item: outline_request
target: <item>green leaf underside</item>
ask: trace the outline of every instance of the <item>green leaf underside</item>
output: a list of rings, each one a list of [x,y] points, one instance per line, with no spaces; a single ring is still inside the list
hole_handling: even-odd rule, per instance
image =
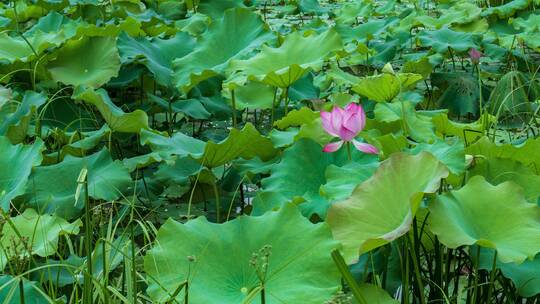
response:
[[[84,198],[76,198],[77,182],[79,174],[83,168],[88,168],[88,184],[89,196],[95,199],[100,199],[108,201],[114,200],[120,198],[123,192],[131,185],[132,181],[127,170],[120,161],[113,161],[108,150],[104,149],[92,155],[82,158],[68,156],[60,163],[53,165],[36,167],[30,177],[32,183],[27,188],[24,197],[24,202],[41,212],[54,213],[68,219],[78,216],[84,206]]]
[[[519,186],[511,182],[507,182],[494,186],[487,182],[480,176],[473,176],[464,187],[458,190],[439,196],[437,201],[429,205],[431,213],[431,231],[438,236],[442,243],[451,248],[456,248],[463,245],[471,245],[476,244],[483,247],[496,249],[500,260],[505,263],[511,262],[520,263],[528,258],[532,259],[540,250],[540,206],[528,203],[524,196],[523,191]]]
[[[43,141],[39,140],[32,145],[12,145],[10,141],[6,137],[0,136],[0,167],[3,170],[0,170],[0,207],[6,211],[9,210],[10,201],[19,195],[24,193],[29,176],[33,167],[38,166],[42,160],[41,152],[44,147]]]
[[[440,179],[447,176],[448,172],[444,165],[428,152],[422,152],[413,156],[403,153],[395,153],[382,163],[372,177],[356,187],[351,196],[346,200],[333,204],[328,211],[327,221],[330,225],[335,239],[342,243],[344,256],[347,262],[352,262],[358,259],[359,254],[366,252],[392,241],[408,232],[413,219],[424,193],[434,193],[438,188]]]

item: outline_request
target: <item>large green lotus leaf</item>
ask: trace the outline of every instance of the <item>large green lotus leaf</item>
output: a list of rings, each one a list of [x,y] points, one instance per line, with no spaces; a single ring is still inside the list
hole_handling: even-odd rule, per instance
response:
[[[476,115],[479,111],[480,89],[479,91],[478,79],[467,73],[451,72],[449,73],[433,73],[431,76],[432,84],[444,91],[440,97],[439,96],[438,102],[442,108],[446,108],[455,115],[466,115],[469,113]]]
[[[378,143],[377,146],[381,152],[380,154],[384,160],[385,159],[388,158],[391,154],[403,151],[409,144],[408,140],[404,135],[400,134],[401,135],[396,135],[392,133],[389,133],[384,135],[374,137],[374,141]]]
[[[206,168],[206,171],[199,174],[204,168],[200,163],[189,157],[177,158],[173,164],[162,163],[154,174],[155,180],[166,187],[177,187],[178,185],[183,186],[188,190],[190,189],[190,177],[194,175],[198,175],[197,179],[199,183],[215,184],[215,177]],[[183,193],[179,193],[181,196]]]
[[[333,138],[333,136],[327,133],[322,126],[322,122],[320,117],[311,122],[303,124],[294,139],[299,140],[303,138],[307,138],[312,140],[322,145],[330,142]]]
[[[318,214],[322,218],[324,218],[330,202],[319,194],[319,188],[326,183],[325,171],[328,166],[332,164],[343,165],[346,160],[346,152],[342,151],[331,153],[326,153],[322,151],[322,146],[313,141],[306,139],[300,139],[292,146],[284,151],[281,161],[272,167],[270,176],[262,180],[262,190],[256,197],[253,208],[253,214],[261,214],[269,210],[276,209],[283,205],[284,203],[294,201],[302,201],[299,207],[303,214],[310,217],[314,214]]]
[[[21,296],[20,287],[21,285],[23,290],[24,300],[24,304],[45,304],[54,303],[54,301],[48,297],[44,291],[42,291],[38,283],[33,281],[29,281],[24,278],[16,278],[12,276],[8,275],[0,275],[0,285],[2,288],[0,291],[0,298],[3,304],[18,304],[23,303]],[[21,284],[21,279],[22,281],[22,285]]]
[[[126,63],[134,61],[140,61],[151,71],[158,83],[167,86],[172,86],[172,75],[173,71],[172,66],[172,61],[177,58],[180,58],[192,52],[196,45],[195,39],[186,33],[181,32],[168,39],[154,38],[150,40],[144,37],[133,38],[124,33],[119,36],[118,43],[118,47],[122,63]]]
[[[469,176],[480,175],[484,177],[488,182],[494,185],[508,181],[512,181],[522,187],[525,197],[532,202],[536,202],[540,194],[540,175],[537,175],[532,168],[528,167],[521,163],[513,160],[495,157],[487,158],[477,157],[474,161],[474,166],[468,170]]]
[[[189,54],[173,61],[174,77],[174,84],[185,93],[202,81],[217,75],[222,75],[232,59],[236,59],[244,57],[263,43],[271,39],[273,35],[267,28],[259,15],[247,9],[237,8],[225,11],[223,18],[212,23],[209,28],[202,36],[197,48]]]
[[[104,22],[95,23],[95,21],[89,22],[78,20],[77,36],[100,37],[117,37],[121,32],[125,32],[131,36],[142,36],[147,33],[141,29],[141,21],[133,15],[121,18],[112,18]],[[150,35],[154,34],[151,26],[147,26],[145,29]],[[155,35],[160,34],[159,28]],[[166,26],[161,27],[166,29]]]
[[[518,11],[527,8],[531,4],[531,0],[514,0],[504,4],[500,6],[495,6],[486,8],[482,13],[482,16],[486,16],[497,15],[497,17],[501,19],[505,19],[514,15]]]
[[[336,16],[335,21],[339,24],[347,25],[358,24],[358,17],[364,17],[366,18],[372,15],[374,8],[373,4],[366,1],[356,1],[354,2],[350,2],[344,3],[340,6],[338,11],[336,12]]]
[[[430,76],[433,70],[433,65],[429,62],[429,58],[427,56],[417,60],[412,60],[405,62],[403,66],[401,71],[405,73],[413,73],[421,75],[424,79],[428,79]]]
[[[457,31],[462,32],[466,32],[476,34],[483,34],[487,32],[489,28],[489,24],[487,20],[482,18],[474,20],[468,23],[456,25],[452,26],[451,29]]]
[[[431,117],[418,113],[414,108],[413,102],[405,101],[398,101],[400,102],[388,103],[377,103],[374,110],[375,118],[378,121],[388,123],[399,121],[403,121],[407,129],[407,134],[409,135],[419,142],[430,142],[437,139],[437,138],[434,132],[434,126]]]
[[[366,303],[373,304],[398,304],[399,302],[391,297],[385,290],[375,285],[371,284],[360,284],[359,289],[361,294]]]
[[[396,23],[399,19],[395,17],[388,16],[387,18],[373,18],[364,23],[354,27],[346,26],[348,25],[337,24],[336,29],[342,38],[346,43],[353,42],[359,42],[366,43],[372,40],[376,37],[385,37],[385,31],[388,31],[388,28]]]
[[[303,108],[293,110],[289,112],[286,116],[279,120],[274,122],[274,126],[280,129],[286,129],[293,126],[301,126],[305,124],[310,123],[320,117],[320,113],[312,110],[308,107],[301,107]]]
[[[482,137],[482,119],[485,119],[485,121],[490,121],[491,119],[487,113],[477,121],[469,123],[465,123],[455,122],[449,119],[447,113],[442,113],[432,117],[432,121],[435,127],[436,134],[441,137],[449,136],[453,136],[458,137],[467,143],[475,142],[477,140]]]
[[[123,167],[127,168],[130,173],[138,169],[142,169],[156,163],[160,163],[166,161],[172,161],[172,158],[165,158],[159,153],[155,152],[151,152],[151,153],[140,155],[134,157],[122,159]]]
[[[288,97],[293,101],[311,101],[320,98],[320,87],[315,83],[314,74],[312,73],[307,73],[306,75],[297,81],[289,88],[288,93]]]
[[[18,143],[23,142],[27,135],[31,120],[38,108],[46,102],[47,98],[45,94],[32,91],[25,91],[22,102],[19,104],[12,103],[5,106],[0,109],[0,135],[5,135],[10,139],[12,143]]]
[[[263,83],[257,82],[249,82],[243,86],[236,87],[234,90],[236,106],[236,109],[243,110],[247,108],[252,109],[268,109],[272,108],[274,100],[275,89],[268,85]],[[229,103],[231,103],[232,97],[230,89],[225,91],[225,96],[229,99]]]
[[[417,21],[422,23],[426,28],[440,28],[444,26],[448,26],[458,24],[465,24],[474,21],[479,18],[482,11],[482,9],[472,3],[468,2],[456,2],[447,9],[440,9],[440,16],[436,18],[429,15],[423,15],[416,17]]]
[[[330,67],[326,70],[325,71],[324,76],[326,76],[333,81],[336,85],[341,86],[352,86],[359,82],[361,78],[351,74],[344,71],[339,67],[337,65],[335,62],[330,62]]]
[[[169,101],[161,97],[147,92],[147,97],[148,95],[150,101],[158,105],[163,111],[167,111],[171,110],[174,112],[180,112],[185,114],[193,118],[198,119],[207,119],[211,117],[211,113],[206,110],[202,103],[198,98],[184,99],[173,101]]]
[[[540,32],[526,32],[518,35],[518,39],[519,41],[523,41],[528,47],[532,48],[535,52],[540,52]]]
[[[464,144],[459,140],[454,139],[447,142],[442,140],[438,140],[431,144],[421,143],[417,145],[409,151],[413,154],[417,154],[426,151],[432,154],[441,162],[446,165],[446,166],[451,173],[458,175],[465,172],[465,166],[466,164],[465,159]]]
[[[36,24],[29,30],[24,33],[24,37],[12,35],[5,33],[0,34],[0,59],[13,63],[17,61],[27,62],[35,59],[49,48],[57,47],[72,37],[76,35],[76,22],[64,17],[56,12],[50,12],[47,16],[40,18]]]
[[[59,236],[66,234],[79,234],[79,228],[82,224],[80,218],[71,223],[55,215],[41,215],[32,209],[26,209],[23,213],[10,219],[13,225],[7,224],[3,226],[0,242],[2,249],[0,252],[0,270],[4,269],[10,259],[19,256],[29,256],[30,254],[45,257],[55,254],[57,250]],[[30,248],[30,253],[24,248]],[[12,230],[15,226],[17,230]]]
[[[0,136],[0,168],[4,168],[0,172],[0,207],[8,212],[10,205],[10,201],[14,198],[24,193],[27,181],[33,167],[38,166],[42,160],[41,152],[44,148],[44,143],[39,139],[31,145],[12,145],[8,138]]]
[[[31,50],[35,43],[31,43],[32,47],[21,37],[11,36],[6,33],[0,33],[0,59],[13,63],[17,61],[21,61],[26,62],[31,60],[35,58],[36,54]],[[41,41],[42,44],[38,46],[46,48],[50,46],[45,39]]]
[[[84,201],[76,196],[78,185],[77,181],[82,168],[88,168],[88,191],[91,198],[111,201],[120,198],[122,194],[132,183],[131,177],[120,161],[113,161],[108,151],[104,149],[99,152],[83,158],[68,156],[60,163],[53,165],[36,167],[30,177],[31,182],[28,186],[24,197],[25,203],[42,212],[53,213],[68,219],[76,217],[84,207]]]
[[[440,241],[447,247],[454,248],[465,245],[471,245],[475,244],[484,247],[496,249],[500,260],[505,263],[511,262],[520,263],[528,258],[532,259],[540,250],[540,207],[527,201],[520,186],[512,182],[507,182],[494,186],[489,183],[481,176],[473,176],[463,188],[438,196],[437,201],[429,205],[431,215],[430,230],[437,235]]]
[[[355,187],[366,180],[371,177],[380,164],[376,161],[365,163],[352,162],[340,167],[335,165],[329,165],[325,171],[325,178],[327,182],[319,188],[319,193],[329,201],[340,201],[349,197],[352,193]]]
[[[17,19],[19,23],[20,22],[25,22],[31,19],[37,19],[43,16],[47,12],[39,5],[33,5],[33,2],[22,1],[18,1],[13,4],[16,4],[16,7],[10,6],[3,7],[3,11],[2,15],[9,18],[13,20]]]
[[[388,102],[395,98],[399,93],[408,89],[417,82],[422,79],[422,76],[418,74],[408,73],[399,73],[395,74],[383,73],[382,74],[361,78],[359,82],[355,84],[352,88],[353,91],[372,100],[379,102]]]
[[[197,12],[210,16],[213,19],[218,19],[222,17],[224,13],[227,9],[236,8],[245,8],[244,1],[242,0],[222,0],[218,1],[208,0],[200,0],[197,8]]]
[[[78,86],[73,93],[72,98],[76,100],[82,100],[95,106],[111,129],[115,132],[128,133],[139,133],[144,129],[149,129],[147,113],[139,109],[129,113],[126,113],[112,102],[108,95],[107,91],[103,89],[94,90],[90,87]]]
[[[299,11],[303,13],[320,15],[329,12],[328,8],[324,8],[320,5],[319,0],[298,0],[297,4]]]
[[[210,223],[203,216],[182,224],[169,219],[159,230],[155,246],[149,251],[144,261],[145,269],[150,277],[147,291],[150,297],[160,304],[167,301],[183,280],[189,280],[189,300],[194,303],[214,303],[233,304],[242,303],[250,292],[256,292],[256,296],[248,303],[260,303],[260,296],[255,289],[260,285],[255,269],[249,264],[254,254],[260,254],[260,250],[266,246],[271,246],[265,283],[265,298],[267,304],[288,303],[322,303],[330,298],[340,287],[340,276],[329,253],[339,246],[333,239],[326,223],[312,224],[300,214],[295,206],[288,204],[276,212],[269,212],[261,216],[243,216],[223,224]],[[180,302],[184,298],[183,289],[175,298]],[[244,233],[249,231],[257,233]]]
[[[191,155],[204,165],[210,168],[214,168],[227,163],[239,157],[246,159],[252,158],[256,156],[264,161],[272,159],[276,155],[277,151],[274,147],[270,139],[260,134],[257,130],[251,123],[247,123],[242,130],[232,129],[228,137],[222,141],[217,143],[211,141],[207,141],[204,151],[201,155]]]
[[[532,260],[526,260],[522,263],[519,264],[515,263],[503,263],[497,258],[497,268],[499,268],[504,276],[512,280],[516,288],[519,295],[523,297],[532,297],[540,293],[540,253]],[[483,248],[482,247],[480,255],[480,268],[490,271],[493,265],[493,260],[494,250]]]
[[[287,36],[281,46],[275,48],[264,45],[260,53],[249,59],[245,60],[236,60],[231,63],[230,70],[246,77],[249,79],[263,82],[276,87],[284,88],[289,87],[296,81],[303,77],[307,71],[312,70],[317,71],[321,69],[325,60],[334,53],[342,49],[342,42],[338,33],[333,30],[329,30],[323,33],[304,36],[299,32],[295,32]],[[230,82],[237,83],[244,77],[234,76]]]
[[[534,170],[538,175],[540,172],[540,154],[537,152],[540,151],[540,138],[530,138],[520,145],[504,144],[500,145],[492,142],[488,137],[482,137],[482,138],[465,149],[466,153],[472,155],[481,155],[487,158],[497,158],[511,159],[520,162]]]
[[[56,130],[55,131],[60,133],[53,137],[58,147],[59,151],[45,155],[43,163],[46,164],[52,164],[64,159],[65,155],[70,155],[78,157],[82,157],[88,154],[87,152],[95,148],[104,140],[110,136],[111,130],[106,123],[99,130],[83,132],[68,132],[64,133]]]
[[[350,263],[358,259],[359,254],[364,253],[390,242],[407,233],[418,208],[424,193],[432,193],[437,190],[441,179],[448,175],[447,169],[431,153],[423,152],[413,156],[403,153],[395,153],[382,163],[372,177],[356,187],[350,198],[332,205],[328,211],[327,221],[330,225],[335,239],[342,243],[345,260]]]
[[[63,32],[69,38],[71,38],[77,34],[77,28],[80,24],[76,21],[55,11],[51,11],[45,16],[40,18],[30,29],[25,32],[25,36],[29,36],[33,35],[36,31],[41,31],[45,33],[55,33],[59,34]]]
[[[140,137],[140,144],[149,146],[151,150],[163,157],[168,158],[173,155],[176,155],[180,157],[191,155],[200,155],[204,153],[205,146],[205,142],[195,138],[186,135],[180,132],[176,132],[170,137],[158,133],[154,131],[146,130],[142,130]]]
[[[204,142],[178,132],[171,137],[168,137],[146,130],[141,133],[141,144],[145,145],[149,144],[152,150],[166,158],[171,155],[186,156],[191,156],[207,167],[214,168],[229,162],[239,157],[249,159],[257,156],[263,160],[268,160],[274,157],[277,152],[274,147],[270,139],[260,134],[252,124],[247,123],[242,130],[232,129],[229,136],[222,141],[217,143],[212,141]]]
[[[526,17],[528,18],[521,18],[523,17],[515,18],[512,23],[513,27],[517,30],[521,29],[530,32],[536,32],[540,31],[540,14],[536,14],[532,13],[531,14]]]
[[[112,78],[117,76],[120,68],[120,59],[116,43],[116,38],[112,37],[87,37],[85,36],[79,39],[68,41],[56,54],[56,59],[50,62],[47,67],[53,79],[67,85],[86,85],[94,87],[98,87],[106,83]]]
[[[281,148],[289,146],[293,144],[297,135],[299,131],[298,128],[290,128],[284,131],[274,128],[269,132],[268,136],[273,143],[276,148]]]
[[[450,29],[446,27],[438,30],[431,30],[433,31],[425,30],[419,33],[419,40],[422,46],[431,47],[437,52],[441,54],[445,54],[449,52],[449,48],[456,51],[460,52],[464,52],[472,48],[477,48],[475,38],[472,34],[463,32],[457,32]]]
[[[175,27],[181,31],[188,33],[193,36],[198,37],[207,30],[208,26],[211,22],[211,18],[206,15],[198,13],[194,13],[190,18],[178,20],[175,23]]]

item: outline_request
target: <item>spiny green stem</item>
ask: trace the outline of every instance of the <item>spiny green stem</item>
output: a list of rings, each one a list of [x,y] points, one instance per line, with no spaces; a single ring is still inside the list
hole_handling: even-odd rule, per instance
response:
[[[410,251],[414,269],[416,281],[418,289],[418,296],[420,299],[421,304],[426,304],[425,298],[424,295],[424,288],[420,271],[420,267],[418,262],[417,259],[416,248],[415,250],[416,243],[411,233],[408,233],[409,241],[409,249]]]
[[[235,91],[233,88],[231,91],[232,115],[232,124],[233,128],[236,128],[237,126],[237,121],[236,108],[236,104]]]
[[[20,304],[25,304],[24,289],[23,278],[20,278],[19,281],[19,288],[20,300]]]
[[[289,99],[289,87],[286,87],[284,93],[284,98],[285,108],[284,112],[285,110],[285,115],[289,114],[288,113]]]
[[[449,46],[448,48],[451,58],[453,66],[453,70],[455,71],[456,69],[454,57],[452,49]]]
[[[215,198],[216,210],[216,222],[219,223],[221,222],[221,213],[219,192],[216,183],[214,183],[213,186],[214,194]]]
[[[341,254],[338,250],[334,250],[331,254],[334,261],[344,280],[347,284],[351,290],[353,294],[356,299],[361,304],[369,304],[361,294],[360,289],[358,285],[352,275],[350,271]]]
[[[488,291],[487,298],[488,303],[490,302],[492,294],[492,290],[495,289],[494,283],[495,279],[495,275],[497,270],[497,251],[495,251],[494,254],[492,267],[490,275],[490,283],[488,287]]]
[[[274,91],[273,99],[272,103],[271,116],[271,123],[270,127],[272,127],[274,124],[275,116],[276,104],[277,94],[278,88],[276,87]]]
[[[476,299],[478,294],[479,288],[478,284],[479,276],[479,268],[480,250],[480,246],[477,246],[476,253],[476,261],[474,269],[474,287],[473,292],[472,299],[471,303],[476,303]]]

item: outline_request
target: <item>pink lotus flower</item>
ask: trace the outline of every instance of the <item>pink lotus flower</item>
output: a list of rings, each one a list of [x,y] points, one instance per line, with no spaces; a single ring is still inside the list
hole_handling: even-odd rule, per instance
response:
[[[344,108],[334,107],[331,112],[321,112],[322,125],[326,132],[335,137],[340,137],[339,141],[330,143],[325,146],[323,150],[325,152],[336,152],[343,144],[352,142],[357,149],[365,153],[376,154],[378,153],[378,149],[372,145],[360,142],[354,139],[365,127],[366,119],[365,113],[361,105],[355,103],[351,103]]]
[[[471,48],[469,51],[469,55],[471,59],[472,63],[476,65],[477,64],[480,62],[480,58],[484,55],[481,52],[474,48]]]

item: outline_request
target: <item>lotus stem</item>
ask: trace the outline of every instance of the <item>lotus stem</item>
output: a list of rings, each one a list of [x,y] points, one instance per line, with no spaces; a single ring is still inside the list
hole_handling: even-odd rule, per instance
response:
[[[481,122],[482,131],[482,135],[486,133],[486,124],[484,115],[483,110],[483,98],[482,89],[481,76],[479,66],[477,63],[475,66],[478,76],[479,97],[479,110]]]
[[[25,304],[24,289],[23,279],[22,276],[19,280],[19,291],[20,299],[19,299],[21,304]]]
[[[278,87],[276,87],[274,91],[273,99],[272,103],[271,116],[271,123],[270,127],[272,127],[274,123],[275,117],[276,100],[277,96]]]
[[[232,124],[233,128],[236,128],[237,126],[237,121],[236,108],[236,104],[235,91],[233,88],[231,91],[232,113]]]
[[[347,284],[351,290],[353,294],[356,299],[361,304],[369,304],[362,295],[360,291],[359,287],[352,275],[348,267],[341,254],[338,250],[334,250],[331,254],[334,261],[344,280]]]
[[[413,264],[418,291],[418,296],[420,299],[420,303],[422,304],[426,304],[425,298],[424,295],[424,288],[420,271],[420,267],[417,259],[417,255],[415,247],[416,245],[415,239],[412,237],[410,232],[408,233],[409,241],[409,248]]]
[[[184,298],[184,304],[188,304],[189,302],[189,283],[186,279],[185,287]]]
[[[476,254],[476,261],[474,269],[474,287],[473,292],[472,299],[471,303],[476,303],[476,299],[478,294],[479,288],[478,284],[479,276],[479,268],[480,250],[480,246],[477,245]]]
[[[84,224],[85,230],[85,234],[84,241],[85,239],[86,259],[87,257],[86,266],[86,270],[84,282],[84,298],[86,303],[92,303],[92,279],[93,275],[92,254],[92,234],[90,214],[90,205],[88,187],[87,169],[85,167],[80,175],[78,180],[78,184],[83,186],[84,192],[85,218]]]
[[[454,72],[456,69],[455,62],[453,52],[451,48],[449,46],[448,48],[451,58]]]
[[[402,254],[403,258],[402,267],[402,303],[409,303],[409,262],[409,255],[407,251],[408,241],[407,243],[408,238],[402,238]]]
[[[285,115],[289,114],[288,113],[289,97],[288,95],[289,91],[289,87],[288,85],[285,89],[284,94],[285,111]]]
[[[491,298],[493,289],[495,289],[494,283],[495,279],[495,275],[497,268],[497,252],[496,249],[494,253],[492,267],[490,275],[490,282],[488,286],[488,289],[487,300],[489,304]]]
[[[216,183],[213,183],[213,188],[215,197],[216,211],[216,222],[218,223],[222,222],[219,220],[221,219],[220,204],[220,200],[218,188]]]
[[[351,143],[350,142],[346,142],[347,152],[348,160],[349,162],[352,161],[351,145]]]

